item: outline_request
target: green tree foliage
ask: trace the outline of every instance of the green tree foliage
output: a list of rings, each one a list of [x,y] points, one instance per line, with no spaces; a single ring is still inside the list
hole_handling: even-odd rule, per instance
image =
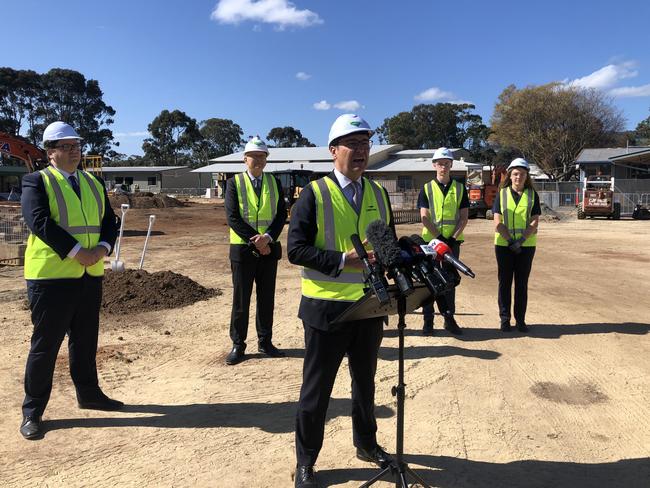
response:
[[[163,110],[148,126],[151,137],[145,139],[142,148],[145,153],[145,158],[151,161],[154,165],[169,166],[190,163],[189,152],[202,137],[195,119],[188,116],[185,112],[178,110],[171,111]]]
[[[284,148],[295,147],[315,147],[315,145],[302,135],[301,131],[290,126],[285,127],[276,127],[271,129],[267,136],[267,140],[271,142],[272,147]]]
[[[211,118],[201,122],[200,131],[201,139],[194,143],[193,152],[194,161],[199,165],[205,165],[211,159],[235,152],[244,142],[242,138],[243,132],[240,126],[231,120],[218,118]]]
[[[14,70],[10,68],[0,68],[0,129],[19,135],[24,128],[28,137],[35,144],[40,143],[44,128],[53,121],[62,120],[74,126],[84,140],[85,149],[92,154],[103,154],[109,151],[113,141],[112,131],[106,127],[112,124],[115,110],[103,101],[103,94],[97,80],[87,80],[84,75],[76,71],[64,69],[53,69],[43,75],[30,70]]]
[[[406,149],[431,149],[441,147],[457,148],[464,147],[472,152],[473,156],[479,159],[486,157],[484,153],[487,148],[487,137],[490,131],[488,127],[484,125],[480,116],[471,112],[476,108],[471,104],[436,103],[438,104],[421,104],[414,106],[410,112],[402,112],[396,115],[385,119],[383,124],[377,130],[377,134],[381,143],[400,144]]]
[[[634,143],[637,145],[644,145],[642,146],[650,145],[650,116],[638,123],[634,133]]]
[[[574,161],[582,149],[592,147],[605,147],[615,141],[617,132],[621,131],[624,125],[624,118],[603,93],[595,90],[566,86],[556,83],[538,86],[534,86],[518,89],[513,85],[506,88],[499,96],[491,121],[491,141],[503,147],[509,147],[521,152],[524,157],[538,165],[546,174],[555,179],[569,179],[575,170]]]

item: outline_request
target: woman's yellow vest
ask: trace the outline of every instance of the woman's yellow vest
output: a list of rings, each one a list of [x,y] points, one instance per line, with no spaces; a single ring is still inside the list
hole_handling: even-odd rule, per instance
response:
[[[83,248],[91,249],[97,246],[100,238],[101,224],[105,210],[104,190],[101,184],[93,175],[81,170],[76,172],[81,192],[81,199],[77,196],[68,180],[57,170],[50,166],[40,171],[48,198],[51,218],[78,241]],[[61,259],[54,250],[34,234],[30,234],[25,254],[25,266],[24,271],[25,279],[31,280],[50,279],[80,278],[85,272],[92,276],[101,276],[105,273],[103,259],[91,266],[85,267],[76,260],[68,257]]]
[[[264,234],[275,218],[277,211],[280,196],[278,189],[277,182],[272,174],[263,173],[262,178],[262,185],[259,199],[256,193],[252,183],[246,172],[235,175],[234,180],[237,192],[239,205],[239,211],[242,219],[255,229],[260,234]],[[230,232],[230,244],[248,244],[231,227]]]
[[[451,237],[457,225],[460,215],[460,206],[463,194],[463,184],[455,180],[451,180],[451,186],[445,195],[435,180],[433,180],[426,184],[424,188],[429,204],[429,208],[431,220],[440,232],[446,238]],[[422,237],[427,242],[437,237],[433,235],[425,226],[422,232]],[[460,241],[465,240],[462,232],[456,239]]]
[[[531,219],[531,214],[534,203],[535,193],[533,189],[526,188],[520,198],[518,203],[516,203],[511,193],[511,187],[509,186],[500,190],[499,195],[502,215],[500,220],[507,228],[510,234],[514,239],[518,239],[522,237],[524,231],[530,223]],[[533,233],[522,243],[522,247],[535,247],[537,242],[537,233]],[[509,246],[508,242],[501,236],[499,232],[495,232],[495,245],[502,246]]]
[[[353,248],[350,236],[357,233],[362,241],[366,238],[366,228],[372,221],[381,220],[388,225],[388,213],[389,205],[386,195],[381,186],[365,178],[362,179],[363,196],[359,214],[354,210],[337,184],[328,176],[310,183],[315,198],[317,213],[317,231],[314,246],[320,249],[340,251],[344,253]],[[353,269],[346,266],[337,277],[333,277],[309,268],[302,268],[302,294],[307,297],[324,300],[354,302],[363,296],[364,279],[362,270]]]

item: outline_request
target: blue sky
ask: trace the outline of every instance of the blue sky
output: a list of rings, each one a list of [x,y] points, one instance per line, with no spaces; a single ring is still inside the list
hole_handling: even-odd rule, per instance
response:
[[[650,114],[650,4],[647,0],[514,2],[502,1],[374,0],[189,0],[185,1],[117,0],[106,2],[73,0],[54,2],[30,0],[2,1],[3,28],[3,49],[0,65],[43,72],[55,67],[74,69],[100,82],[105,101],[117,110],[112,128],[121,144],[119,152],[139,155],[149,122],[164,109],[180,109],[200,121],[209,117],[231,118],[243,128],[245,135],[266,135],[273,126],[295,126],[315,144],[325,144],[329,127],[337,115],[355,110],[376,127],[386,118],[422,102],[467,101],[476,104],[476,111],[488,122],[500,92],[511,83],[521,87],[559,80],[602,89],[613,96],[615,105],[623,111],[630,129]]]

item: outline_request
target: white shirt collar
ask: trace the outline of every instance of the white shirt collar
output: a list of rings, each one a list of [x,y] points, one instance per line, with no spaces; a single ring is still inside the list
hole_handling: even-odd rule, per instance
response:
[[[354,181],[349,178],[343,174],[335,168],[334,173],[338,181],[341,188],[342,189],[346,187],[351,183]],[[359,184],[363,184],[362,183],[361,179],[357,181]]]
[[[250,172],[250,171],[246,170],[248,171],[246,171],[248,175],[251,180],[251,181],[255,181],[257,179],[261,181],[262,177],[263,177],[263,173],[261,174],[259,178],[254,177]]]
[[[70,176],[75,175],[76,178],[76,171],[72,173],[69,173],[63,170],[52,165],[52,168],[57,170],[59,172],[67,179],[69,179]]]

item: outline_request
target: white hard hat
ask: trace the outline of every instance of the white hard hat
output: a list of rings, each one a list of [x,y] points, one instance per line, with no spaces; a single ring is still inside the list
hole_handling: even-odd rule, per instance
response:
[[[80,140],[82,139],[78,134],[73,127],[68,124],[61,121],[57,121],[48,125],[44,131],[43,136],[43,144],[47,141],[54,141],[68,139],[75,139]]]
[[[454,158],[451,150],[445,147],[441,147],[441,148],[436,149],[431,160],[434,161],[442,159],[449,159],[453,161]]]
[[[343,136],[354,133],[363,132],[367,132],[370,138],[374,133],[374,132],[366,121],[358,115],[352,114],[343,114],[336,119],[332,125],[329,133],[328,142],[328,146],[330,146],[334,140]]]
[[[507,171],[510,171],[511,169],[518,168],[523,168],[529,171],[530,169],[529,163],[524,159],[522,158],[516,158],[511,162],[507,168]]]
[[[249,152],[265,152],[268,156],[269,152],[266,144],[257,136],[251,139],[247,142],[245,146],[244,153],[245,154]]]

